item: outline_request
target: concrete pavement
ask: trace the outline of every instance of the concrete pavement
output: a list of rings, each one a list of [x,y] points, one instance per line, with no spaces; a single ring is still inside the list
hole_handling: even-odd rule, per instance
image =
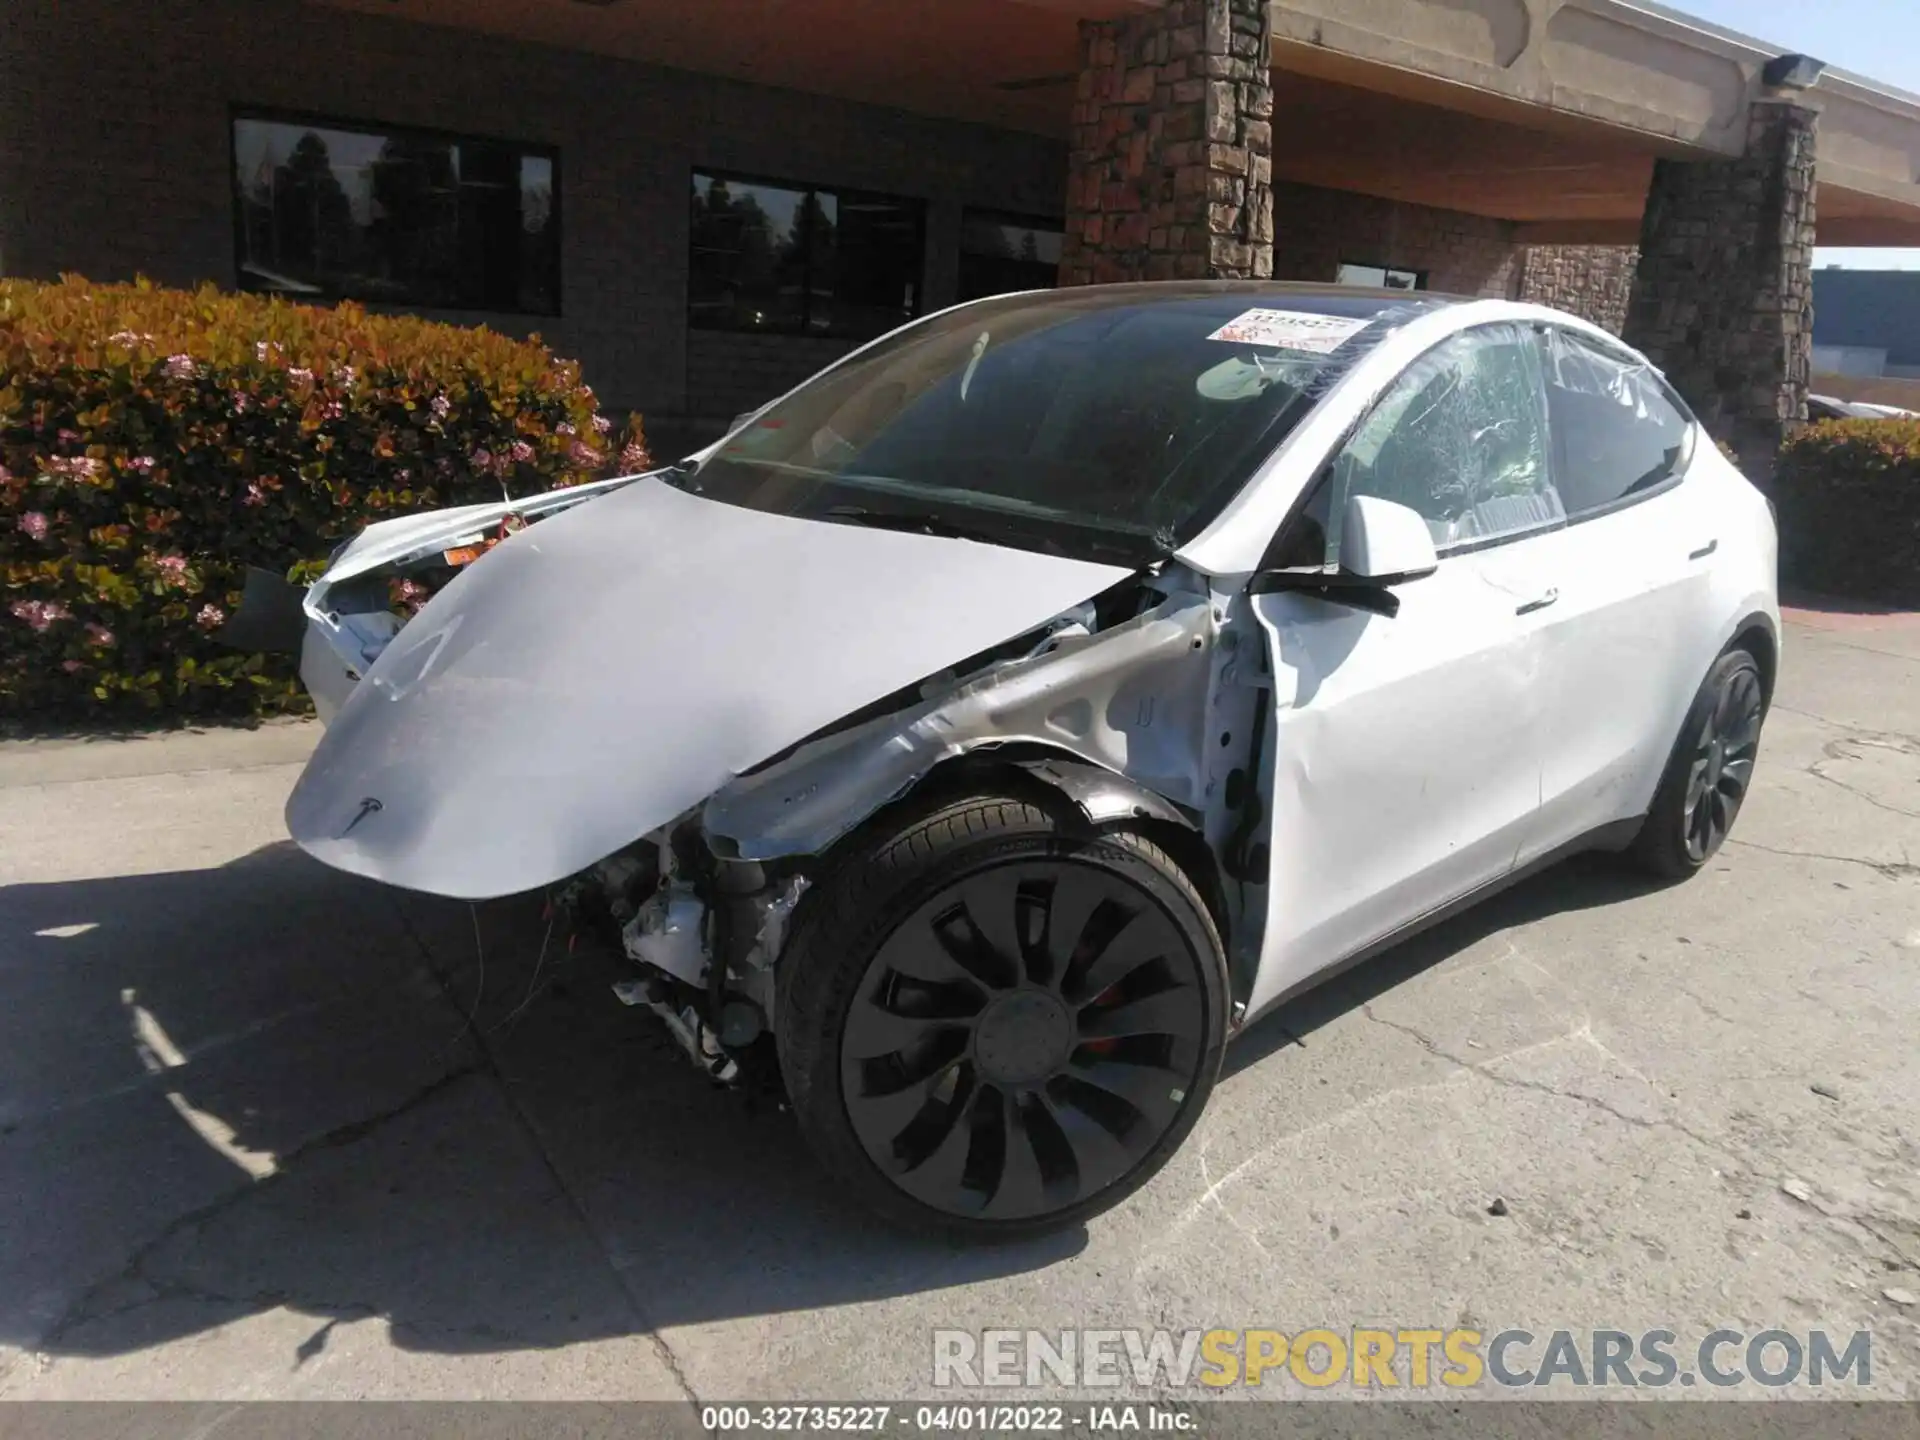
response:
[[[1724,856],[1687,887],[1657,891],[1599,861],[1562,866],[1294,1004],[1243,1040],[1200,1128],[1155,1184],[1083,1231],[1012,1249],[959,1251],[892,1236],[849,1209],[820,1177],[778,1104],[710,1089],[648,1021],[610,1001],[615,957],[544,943],[540,914],[522,904],[468,908],[391,893],[322,869],[284,842],[279,808],[315,733],[309,728],[0,746],[0,1398],[831,1398],[928,1396],[934,1327],[1452,1327],[1872,1330],[1874,1396],[1920,1398],[1920,1311],[1892,1299],[1920,1286],[1920,621],[1830,610],[1797,613],[1756,791]]]

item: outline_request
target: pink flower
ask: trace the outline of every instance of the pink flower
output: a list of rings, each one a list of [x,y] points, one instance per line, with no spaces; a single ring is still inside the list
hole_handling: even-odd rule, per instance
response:
[[[358,372],[353,366],[340,366],[334,372],[333,377],[335,382],[346,388],[351,389],[358,381]]]
[[[261,341],[256,343],[255,349],[257,362],[265,363],[280,353],[281,349],[277,342]]]
[[[177,583],[184,579],[187,567],[187,560],[179,554],[167,554],[154,559],[155,568],[160,572],[163,579],[171,583]]]
[[[86,627],[86,636],[89,643],[97,647],[104,647],[111,646],[114,642],[113,632],[96,623],[89,623]]]
[[[56,433],[60,442],[69,443],[80,441],[81,437],[78,432],[63,427]]]
[[[436,418],[444,419],[449,413],[451,408],[450,402],[444,394],[437,394],[430,403],[430,410]]]
[[[103,462],[93,457],[50,457],[45,463],[49,477],[86,482],[99,476],[104,468]]]
[[[313,373],[310,369],[303,367],[290,367],[286,372],[290,380],[299,385],[305,385],[311,383],[313,379]]]
[[[582,440],[575,440],[569,450],[569,459],[576,466],[583,469],[593,469],[602,464],[604,458],[601,453]]]
[[[255,507],[265,504],[267,496],[265,490],[257,480],[249,483],[247,490],[241,502],[244,506]]]
[[[110,342],[121,346],[130,349],[144,343],[151,343],[153,337],[149,334],[127,330],[123,330],[108,337]]]
[[[592,423],[595,430],[602,435],[608,434],[612,427],[611,420],[604,416],[596,415],[593,419]]]
[[[511,450],[512,459],[517,463],[531,463],[536,456],[532,446],[524,441],[515,441]]]
[[[44,513],[36,511],[23,512],[16,522],[19,529],[31,538],[37,541],[45,539],[49,529],[49,522]]]
[[[151,456],[142,455],[129,458],[127,462],[128,468],[143,474],[150,474],[156,465],[156,459]]]
[[[330,400],[324,406],[322,412],[323,418],[329,420],[341,418],[343,411],[343,403],[337,400]]]
[[[69,611],[57,601],[20,600],[11,605],[11,612],[16,618],[26,622],[35,632],[45,632],[54,621],[69,618]]]
[[[244,414],[248,409],[252,399],[245,391],[235,390],[230,393],[230,401],[231,407],[236,414]]]
[[[561,421],[556,428],[557,433],[563,436],[571,437],[577,433],[576,428],[569,422]]]
[[[493,465],[493,454],[484,448],[475,448],[470,457],[471,463],[476,470],[487,470]]]
[[[169,356],[165,362],[164,371],[172,379],[191,379],[195,374],[195,365],[192,356],[182,353]]]
[[[619,457],[619,467],[623,473],[637,473],[650,468],[652,458],[644,446],[637,442],[629,442],[621,451]]]
[[[62,663],[62,670],[69,674],[75,674],[85,668],[83,662],[71,658]]]
[[[202,629],[211,630],[220,626],[226,618],[223,610],[215,604],[207,603],[202,606],[195,616],[196,622]]]

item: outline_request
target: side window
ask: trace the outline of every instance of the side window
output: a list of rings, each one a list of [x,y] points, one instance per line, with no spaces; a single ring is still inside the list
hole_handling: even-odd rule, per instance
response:
[[[1691,459],[1697,429],[1691,417],[1648,364],[1566,331],[1549,329],[1543,343],[1549,410],[1555,450],[1555,479],[1570,517],[1577,518],[1657,488],[1683,473]]]
[[[1466,331],[1419,358],[1388,390],[1333,463],[1327,518],[1329,561],[1338,559],[1340,521],[1350,495],[1375,496],[1409,506],[1427,521],[1438,551],[1482,543],[1561,522],[1566,515],[1553,481],[1539,349],[1529,331],[1511,324]]]

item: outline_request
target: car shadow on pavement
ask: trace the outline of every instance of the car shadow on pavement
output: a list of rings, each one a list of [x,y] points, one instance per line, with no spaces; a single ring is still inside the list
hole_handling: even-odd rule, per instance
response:
[[[651,1016],[618,1006],[608,991],[626,963],[599,945],[569,946],[548,931],[536,902],[468,906],[400,894],[335,873],[282,843],[218,868],[0,888],[0,1215],[0,1342],[59,1355],[129,1354],[276,1308],[314,1319],[289,1361],[304,1364],[341,1321],[384,1318],[396,1346],[442,1353],[542,1349],[674,1326],[922,1293],[1047,1267],[1084,1248],[1084,1230],[1002,1248],[960,1248],[899,1235],[873,1223],[831,1187],[806,1151],[775,1087],[725,1092],[696,1073]],[[1492,932],[1550,912],[1614,902],[1646,887],[1597,859],[1561,866],[1389,952],[1264,1019],[1228,1057],[1240,1070]]]
[[[339,1321],[384,1317],[397,1347],[445,1352],[539,1349],[717,1319],[833,1306],[944,1288],[1047,1266],[1083,1248],[1084,1230],[1002,1248],[961,1248],[890,1233],[850,1206],[818,1171],[777,1094],[722,1091],[695,1071],[651,1016],[619,1006],[608,986],[631,971],[606,948],[548,938],[537,901],[468,906],[401,894],[331,872],[284,843],[208,870],[0,887],[0,1231],[0,1343],[55,1354],[126,1355],[278,1307],[317,1321],[292,1363],[304,1363]]]

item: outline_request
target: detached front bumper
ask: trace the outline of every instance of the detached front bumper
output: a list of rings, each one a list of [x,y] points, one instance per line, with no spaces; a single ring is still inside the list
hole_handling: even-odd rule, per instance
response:
[[[387,610],[334,612],[317,605],[310,590],[304,608],[306,623],[300,649],[300,677],[323,724],[330,724],[357,686],[362,675],[400,629],[401,619]]]
[[[343,613],[331,607],[329,589],[323,584],[310,588],[297,585],[272,572],[250,566],[241,603],[216,637],[220,642],[243,652],[297,654],[301,679],[323,724],[331,722],[367,668],[399,629],[401,618],[383,609]]]

